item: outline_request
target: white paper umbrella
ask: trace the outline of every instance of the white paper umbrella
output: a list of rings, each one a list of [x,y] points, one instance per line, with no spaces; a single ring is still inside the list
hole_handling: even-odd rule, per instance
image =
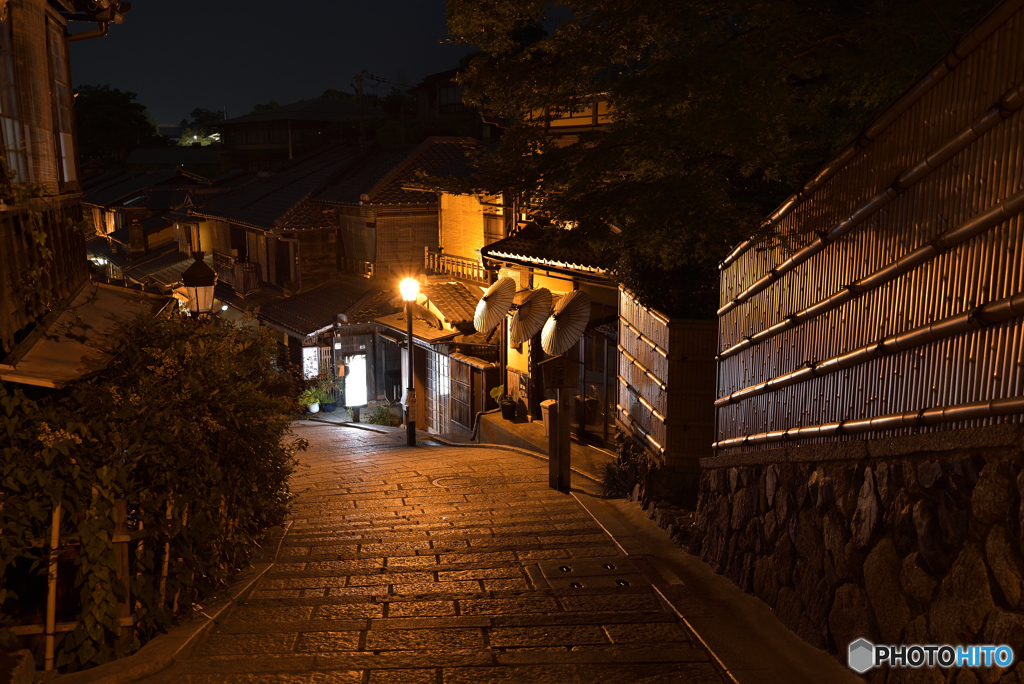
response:
[[[510,327],[510,345],[518,346],[541,330],[551,310],[552,304],[552,297],[550,291],[544,287],[528,292],[511,318]]]
[[[474,319],[474,326],[478,332],[488,332],[497,326],[503,319],[510,309],[515,295],[516,287],[515,281],[505,276],[492,284],[480,299],[476,308]]]
[[[556,306],[551,316],[544,325],[542,333],[542,345],[545,352],[553,356],[561,355],[570,349],[581,337],[590,319],[591,303],[589,295],[581,291],[574,291],[563,297]]]

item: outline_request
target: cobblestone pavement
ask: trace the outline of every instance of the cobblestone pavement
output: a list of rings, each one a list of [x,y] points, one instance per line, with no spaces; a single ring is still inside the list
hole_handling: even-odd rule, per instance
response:
[[[545,460],[500,450],[430,446],[405,447],[403,434],[383,435],[348,428],[302,423],[295,430],[311,442],[292,484],[299,497],[293,507],[293,521],[275,565],[191,656],[152,680],[162,682],[230,682],[408,684],[533,683],[722,682],[705,653],[659,601],[652,588],[573,498],[548,489]]]

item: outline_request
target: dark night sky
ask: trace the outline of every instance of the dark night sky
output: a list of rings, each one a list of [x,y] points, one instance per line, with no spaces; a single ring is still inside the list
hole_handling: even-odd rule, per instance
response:
[[[364,69],[377,76],[416,84],[424,75],[454,68],[468,47],[440,43],[447,37],[443,0],[287,0],[282,2],[223,0],[135,0],[123,24],[111,27],[108,37],[71,44],[74,84],[106,85],[138,93],[137,102],[146,106],[159,123],[177,123],[197,107],[220,111],[226,105],[230,117],[248,113],[254,104],[275,100],[283,104],[320,95],[327,88],[350,91],[351,76]],[[71,31],[95,28],[94,24],[72,23]],[[391,86],[378,86],[376,93],[385,94]]]

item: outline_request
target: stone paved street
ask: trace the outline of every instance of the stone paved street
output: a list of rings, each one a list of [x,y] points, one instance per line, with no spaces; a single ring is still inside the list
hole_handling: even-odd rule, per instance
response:
[[[405,447],[403,433],[389,435],[305,422],[295,430],[311,442],[292,485],[299,496],[293,508],[294,519],[276,562],[255,588],[198,647],[192,657],[155,677],[154,682],[399,683],[459,684],[501,682],[545,683],[722,682],[704,650],[693,644],[684,628],[662,605],[653,589],[575,499],[547,488],[547,461],[503,450],[431,446]]]

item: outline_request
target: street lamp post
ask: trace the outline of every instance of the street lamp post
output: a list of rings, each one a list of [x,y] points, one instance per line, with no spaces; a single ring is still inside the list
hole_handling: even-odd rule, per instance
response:
[[[189,266],[182,275],[182,283],[185,288],[189,303],[192,318],[209,317],[213,309],[214,291],[217,280],[217,273],[204,262],[205,253],[201,251],[193,252],[194,263]]]
[[[407,323],[408,369],[407,390],[405,412],[407,431],[407,445],[412,447],[416,445],[415,428],[415,416],[416,400],[414,378],[414,347],[412,327],[412,305],[416,300],[419,290],[419,282],[412,277],[401,280],[400,287],[402,298],[405,302],[405,311]]]

